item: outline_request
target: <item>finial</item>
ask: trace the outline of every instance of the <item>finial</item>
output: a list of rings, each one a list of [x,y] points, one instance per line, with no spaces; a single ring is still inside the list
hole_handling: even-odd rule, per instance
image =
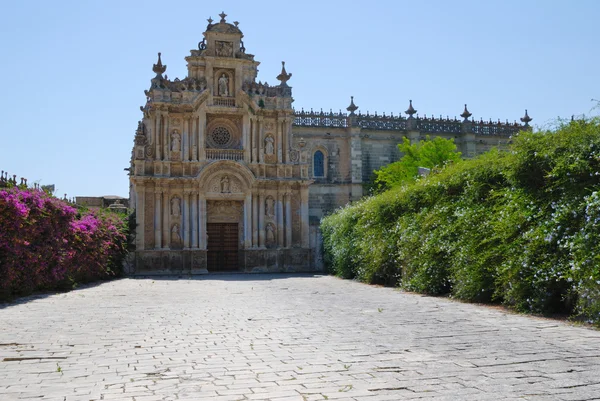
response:
[[[233,23],[237,28],[239,24],[239,22],[238,21],[234,21]]]
[[[224,23],[226,22],[225,17],[228,15],[224,13],[224,12],[223,10],[221,14],[218,15],[221,17],[220,23]]]
[[[275,78],[280,81],[281,81],[281,86],[288,86],[287,83],[287,82],[292,76],[292,74],[290,73],[288,74],[285,68],[285,61],[282,61],[282,68],[281,73]]]
[[[346,110],[350,112],[350,115],[355,115],[355,112],[359,107],[354,104],[353,100],[353,96],[351,96],[351,102],[349,106],[348,106]]]
[[[154,72],[159,76],[165,72],[167,68],[167,66],[162,64],[161,58],[161,54],[162,53],[158,52],[158,59],[157,64],[154,64],[153,67],[153,72]]]
[[[464,121],[464,122],[468,121],[468,118],[473,114],[469,112],[467,108],[467,104],[464,105],[464,110],[462,114],[459,116],[463,117]]]
[[[416,112],[417,114],[417,110],[415,110],[412,104],[412,100],[409,100],[409,107],[405,112],[408,116],[409,114],[409,118],[413,118],[412,117]]]
[[[209,26],[212,24],[213,20],[210,16],[207,20],[209,24]]]
[[[532,119],[528,114],[528,112],[526,108],[524,117],[520,118],[520,121],[526,124],[525,125],[525,126],[529,126],[529,122],[533,120]]]

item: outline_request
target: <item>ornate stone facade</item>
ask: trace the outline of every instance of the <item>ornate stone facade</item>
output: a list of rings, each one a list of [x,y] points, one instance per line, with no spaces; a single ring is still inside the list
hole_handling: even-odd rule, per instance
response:
[[[245,49],[238,23],[228,23],[223,12],[216,24],[210,19],[202,40],[186,59],[189,74],[183,79],[167,80],[160,53],[152,70],[157,74],[152,80],[135,138],[130,171],[131,203],[136,209],[136,273],[205,273],[210,270],[275,271],[313,271],[322,269],[318,223],[323,214],[363,196],[363,183],[371,178],[372,171],[399,158],[397,146],[405,136],[414,142],[428,135],[454,138],[463,154],[468,158],[493,146],[504,147],[512,134],[528,126],[530,119],[527,115],[522,120],[526,125],[468,120],[472,116],[464,106],[463,120],[417,116],[411,102],[406,113],[409,117],[361,114],[352,99],[346,113],[293,111],[292,88],[287,83],[292,75],[286,71],[284,62],[275,87],[256,81],[259,63]]]

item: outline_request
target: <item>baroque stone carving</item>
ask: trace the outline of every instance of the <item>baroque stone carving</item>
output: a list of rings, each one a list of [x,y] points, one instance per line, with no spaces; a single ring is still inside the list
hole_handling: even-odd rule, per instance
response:
[[[226,175],[221,178],[220,183],[221,189],[221,193],[230,193],[230,184],[229,177]]]
[[[243,211],[243,203],[240,201],[212,201],[208,200],[207,203],[207,218],[209,222],[238,222],[242,219]]]
[[[179,232],[180,230],[179,224],[175,223],[172,227],[171,232],[171,244],[174,245],[180,245],[181,243],[181,237]]]
[[[217,41],[215,42],[216,50],[216,56],[221,57],[232,57],[233,55],[233,46],[232,42],[224,41]]]
[[[269,135],[267,135],[265,139],[265,151],[266,155],[273,155],[274,153],[274,140],[273,136]]]
[[[228,89],[229,83],[229,79],[224,72],[218,80],[218,95],[221,96],[229,96],[229,87]]]
[[[210,181],[208,186],[206,187],[208,192],[225,194],[234,193],[243,193],[243,185],[237,177],[231,175],[225,174],[214,178]]]
[[[179,132],[176,130],[174,130],[171,135],[171,150],[174,152],[178,152],[180,151],[181,143],[181,138]]]
[[[293,163],[297,163],[299,160],[299,151],[294,149],[291,149],[289,153],[289,160]]]
[[[173,197],[171,200],[171,215],[175,217],[179,217],[181,213],[180,202],[180,201],[179,197]]]
[[[268,223],[266,226],[266,244],[267,246],[271,246],[275,245],[276,240],[275,237],[275,231],[276,229],[273,223]]]
[[[275,216],[275,201],[273,197],[269,195],[265,201],[265,212],[266,216],[271,217]]]

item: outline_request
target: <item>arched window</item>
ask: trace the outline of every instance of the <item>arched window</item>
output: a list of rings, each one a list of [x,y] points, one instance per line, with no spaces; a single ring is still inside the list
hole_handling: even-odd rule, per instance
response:
[[[313,160],[313,175],[316,177],[324,177],[324,155],[322,151],[318,150],[314,153]]]

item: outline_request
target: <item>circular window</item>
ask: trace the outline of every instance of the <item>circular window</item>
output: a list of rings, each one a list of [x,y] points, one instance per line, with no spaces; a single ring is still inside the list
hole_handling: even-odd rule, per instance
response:
[[[223,146],[227,145],[230,141],[231,140],[231,136],[227,128],[220,126],[221,127],[216,127],[213,131],[211,135],[213,141],[216,145]]]

